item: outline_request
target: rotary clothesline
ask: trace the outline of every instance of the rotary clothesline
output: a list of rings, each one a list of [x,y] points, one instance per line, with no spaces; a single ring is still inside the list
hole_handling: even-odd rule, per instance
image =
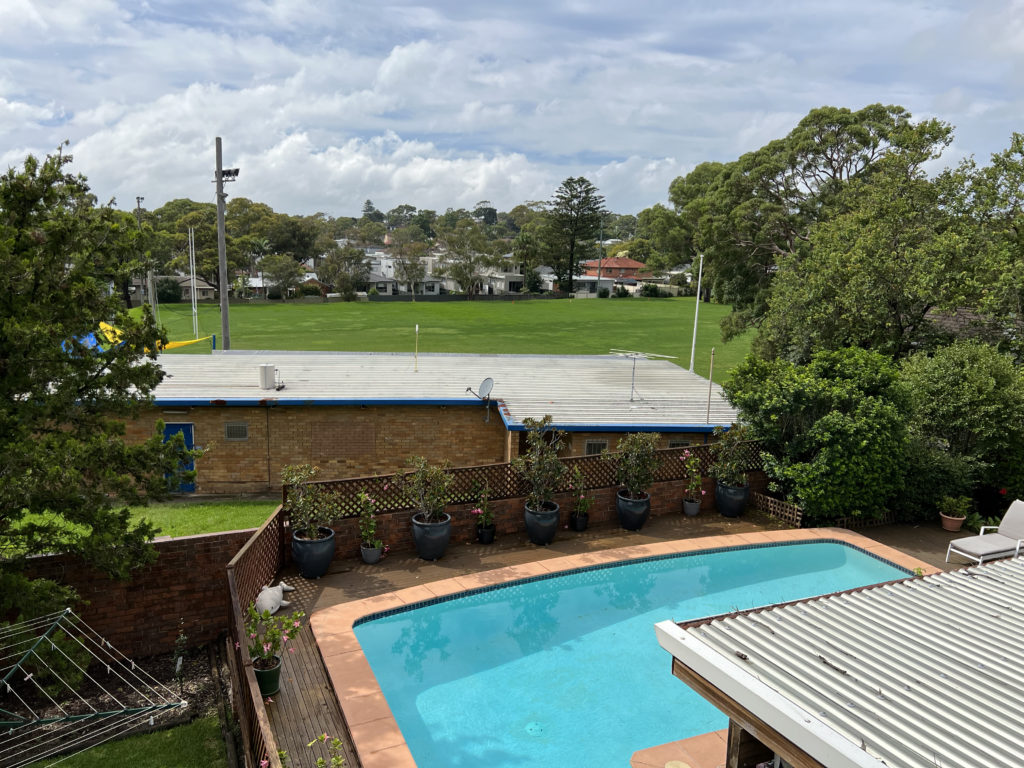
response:
[[[168,711],[186,706],[174,693],[123,655],[69,609],[0,629],[0,765],[14,768],[53,758],[50,766],[100,743],[122,735]],[[94,690],[88,699],[77,690],[86,680]]]

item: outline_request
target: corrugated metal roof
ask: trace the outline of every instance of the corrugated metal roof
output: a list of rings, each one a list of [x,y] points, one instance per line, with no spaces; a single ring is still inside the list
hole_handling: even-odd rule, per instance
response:
[[[776,713],[761,718],[784,733],[786,707],[793,705],[806,714],[804,730],[823,724],[845,739],[852,764],[938,768],[1024,765],[1024,559],[998,562],[720,619],[682,629],[675,626],[681,646],[669,648],[684,664],[709,651],[717,674],[740,685],[736,701],[749,710]],[[675,627],[668,622],[658,625],[660,634]]]
[[[163,355],[158,360],[169,375],[155,390],[157,404],[206,405],[215,400],[237,405],[261,402],[327,404],[418,403],[468,404],[480,403],[467,387],[476,391],[485,377],[495,380],[491,398],[502,403],[502,417],[512,429],[521,426],[523,418],[551,415],[555,424],[575,431],[641,428],[669,431],[695,431],[733,422],[737,416],[717,385],[711,385],[710,422],[707,418],[709,381],[666,361],[637,359],[634,381],[633,360],[617,356],[480,355],[439,354],[413,354],[261,351],[230,351],[208,355]],[[286,387],[279,391],[259,389],[258,365],[275,364]]]

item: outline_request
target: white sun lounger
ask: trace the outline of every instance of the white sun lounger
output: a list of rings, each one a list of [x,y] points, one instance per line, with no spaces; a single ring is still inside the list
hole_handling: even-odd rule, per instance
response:
[[[999,526],[983,526],[979,535],[957,539],[949,543],[945,562],[949,562],[951,554],[956,554],[980,564],[986,561],[1011,556],[1019,556],[1024,542],[1024,502],[1018,499],[1011,504]],[[992,529],[996,533],[986,533]]]

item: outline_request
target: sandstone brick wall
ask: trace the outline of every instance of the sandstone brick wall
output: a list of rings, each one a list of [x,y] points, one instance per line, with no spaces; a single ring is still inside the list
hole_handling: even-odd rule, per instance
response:
[[[481,407],[432,406],[292,406],[254,407],[203,406],[186,409],[151,409],[127,425],[127,439],[140,440],[152,435],[154,421],[193,424],[195,444],[207,452],[197,463],[196,493],[224,494],[261,492],[280,487],[280,471],[284,465],[309,462],[321,467],[324,479],[388,474],[404,469],[409,458],[421,454],[433,462],[449,459],[455,467],[506,461],[507,433],[501,421],[492,410],[490,422],[485,422]],[[225,423],[245,423],[248,427],[247,441],[226,441]]]
[[[158,553],[156,562],[135,572],[128,582],[115,581],[78,560],[64,555],[32,558],[28,575],[48,578],[73,586],[85,602],[73,608],[87,624],[125,655],[138,658],[173,650],[182,617],[190,647],[214,641],[228,627],[229,611],[226,565],[255,531],[249,530],[157,540],[154,545]]]

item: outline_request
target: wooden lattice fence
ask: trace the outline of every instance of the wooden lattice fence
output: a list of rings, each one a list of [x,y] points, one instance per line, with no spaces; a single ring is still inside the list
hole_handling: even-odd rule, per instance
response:
[[[377,476],[324,481],[314,483],[328,491],[332,518],[336,520],[358,517],[357,493],[365,490],[375,501],[378,515],[406,510],[412,506],[405,496],[397,479],[399,475]],[[450,469],[454,481],[449,497],[449,504],[474,503],[479,497],[481,489],[486,483],[491,500],[521,497],[527,494],[528,486],[509,463],[494,464]],[[561,459],[570,472],[565,473],[561,485],[554,490],[558,493],[568,492],[572,468],[578,465],[583,475],[585,489],[607,488],[616,486],[614,457],[596,455]],[[684,479],[681,458],[685,450],[699,456],[702,476],[708,475],[713,459],[712,444],[683,448],[661,449],[658,453],[662,460],[655,476],[656,483]],[[751,441],[741,444],[743,466],[750,471],[762,469],[759,442]],[[287,500],[288,486],[283,487],[283,500]]]

